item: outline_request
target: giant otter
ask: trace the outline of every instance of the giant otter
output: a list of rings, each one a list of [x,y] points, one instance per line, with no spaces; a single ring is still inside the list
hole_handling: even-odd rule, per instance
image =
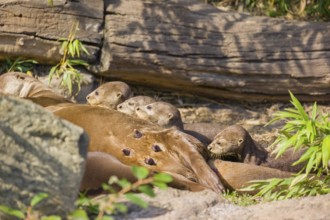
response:
[[[224,126],[218,124],[212,123],[204,123],[184,124],[182,121],[181,115],[178,109],[173,105],[166,102],[158,101],[147,105],[138,107],[135,111],[136,115],[140,118],[154,123],[166,128],[172,127],[183,131],[193,136],[202,142],[203,144],[208,145],[213,139],[224,127]]]
[[[234,190],[239,191],[243,188],[249,185],[251,180],[264,180],[272,178],[286,178],[292,176],[292,173],[272,168],[243,163],[233,162],[216,159],[209,161],[209,165],[214,169],[220,178],[225,187],[230,190]],[[247,192],[251,194],[257,193],[253,191]]]
[[[203,145],[192,137],[176,129],[165,129],[151,123],[125,114],[114,110],[96,106],[82,105],[69,105],[54,111],[54,114],[71,122],[85,129],[90,138],[89,151],[101,151],[112,155],[119,159],[122,163],[129,165],[137,165],[144,166],[153,171],[160,172],[166,172],[187,180],[198,183],[219,193],[223,188],[219,179],[207,164],[201,154],[204,149]]]
[[[0,75],[0,93],[17,96],[23,98],[28,99],[42,106],[46,106],[55,105],[61,103],[71,103],[71,102],[55,91],[35,78],[26,74],[17,72],[11,72]]]
[[[117,106],[117,110],[126,114],[131,115],[135,115],[135,110],[137,107],[144,106],[152,103],[157,101],[153,98],[148,96],[135,96],[126,100],[122,103]]]
[[[236,157],[239,162],[241,162],[269,167],[291,172],[299,172],[303,167],[302,163],[292,167],[292,164],[299,159],[301,155],[305,152],[305,149],[299,150],[295,152],[291,150],[286,151],[282,156],[276,159],[274,155],[269,153],[267,150],[257,144],[243,127],[239,125],[233,125],[226,128],[222,131],[216,136],[211,144],[207,147],[212,158],[222,158],[227,156],[231,156]]]
[[[112,81],[103,84],[96,89],[92,92],[86,97],[87,101],[90,105],[96,105],[113,109],[115,109],[117,105],[121,103],[132,96],[132,92],[130,88],[126,83],[119,81]]]

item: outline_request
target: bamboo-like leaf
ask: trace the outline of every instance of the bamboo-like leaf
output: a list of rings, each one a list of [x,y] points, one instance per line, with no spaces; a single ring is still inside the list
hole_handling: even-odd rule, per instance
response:
[[[75,52],[77,55],[77,57],[80,57],[80,47],[79,46],[80,44],[79,39],[78,41],[77,39],[73,41],[73,47],[75,51]]]
[[[114,205],[117,210],[119,210],[119,212],[124,213],[126,213],[128,209],[126,205],[119,203],[115,203]]]
[[[299,175],[293,179],[289,187],[290,188],[297,184],[298,183],[302,181],[306,180],[307,176],[307,174],[305,173],[300,175]]]
[[[318,111],[317,107],[317,103],[315,102],[314,101],[314,105],[313,105],[311,117],[313,121],[315,121],[317,116],[317,111]]]
[[[299,112],[299,113],[306,122],[309,118],[303,107],[299,101],[293,94],[293,92],[292,94],[290,90],[289,93],[292,100],[291,102]]]
[[[80,47],[86,55],[89,55],[89,52],[88,51],[82,43],[81,42]]]
[[[72,43],[69,43],[68,45],[68,49],[69,53],[71,56],[71,57],[75,57],[75,51],[73,46]]]
[[[305,160],[309,160],[314,151],[316,150],[315,147],[311,147],[307,149],[299,159],[300,160],[298,160],[292,164],[294,166],[301,163],[307,161]]]
[[[315,159],[317,151],[313,151],[307,163],[306,168],[306,172],[307,174],[310,173],[313,168],[315,164]]]
[[[328,163],[330,159],[330,135],[328,135],[323,139],[322,144],[322,164],[323,168],[328,169]]]

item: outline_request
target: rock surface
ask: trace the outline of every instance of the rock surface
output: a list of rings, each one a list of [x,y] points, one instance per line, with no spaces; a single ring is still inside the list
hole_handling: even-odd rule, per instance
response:
[[[135,206],[130,206],[128,215],[122,216],[117,216],[116,219],[163,220],[183,219],[196,220],[205,219],[210,220],[245,220],[249,219],[258,220],[275,220],[282,219],[299,220],[303,219],[324,220],[329,219],[330,213],[330,194],[321,196],[272,202],[244,207],[234,205],[222,198],[222,196],[210,191],[194,192],[183,191],[174,189],[169,189],[165,191],[157,190],[157,195],[154,199],[146,198],[149,203],[149,208],[145,209],[141,209]]]
[[[64,215],[74,208],[74,201],[76,200],[80,183],[84,170],[86,154],[87,154],[88,138],[85,132],[80,128],[57,118],[45,110],[29,101],[7,96],[0,96],[0,204],[15,208],[20,207],[24,204],[29,204],[32,197],[38,193],[47,193],[50,197],[35,208],[46,214],[55,213],[58,215]],[[1,215],[0,219],[5,219]]]

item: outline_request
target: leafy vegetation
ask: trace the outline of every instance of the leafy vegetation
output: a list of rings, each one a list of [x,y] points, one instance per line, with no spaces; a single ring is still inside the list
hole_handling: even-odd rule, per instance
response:
[[[274,151],[278,157],[284,153],[288,149],[292,148],[296,150],[303,148],[307,149],[298,161],[294,162],[293,165],[304,163],[303,169],[297,174],[289,178],[283,179],[276,178],[262,181],[251,181],[254,183],[243,190],[260,190],[255,196],[263,196],[270,200],[277,200],[305,196],[310,196],[329,193],[330,189],[329,165],[330,159],[330,128],[329,113],[320,112],[315,102],[311,112],[307,113],[297,98],[290,92],[291,102],[294,108],[287,108],[282,111],[277,112],[274,119],[270,123],[281,120],[285,120],[286,124],[280,129],[278,137],[273,145],[277,145]]]
[[[127,211],[127,206],[119,202],[122,197],[143,208],[148,207],[148,204],[136,193],[131,192],[133,191],[137,191],[151,197],[155,196],[152,186],[155,186],[161,189],[167,189],[167,183],[172,182],[172,178],[169,174],[159,173],[155,174],[149,177],[149,172],[147,168],[134,166],[132,168],[133,173],[138,180],[134,183],[131,183],[125,179],[119,179],[115,176],[111,177],[108,184],[103,184],[103,189],[109,193],[92,199],[90,199],[84,196],[77,200],[76,205],[79,207],[68,216],[68,219],[75,220],[90,220],[89,215],[94,217],[91,219],[104,220],[114,219],[110,216],[117,212],[126,213]],[[41,216],[40,213],[33,209],[37,204],[48,197],[46,193],[40,193],[33,197],[28,207],[23,209],[22,211],[10,208],[6,206],[0,206],[0,211],[12,216],[14,216],[20,219],[31,220],[37,219],[48,220],[60,220],[60,216]],[[113,185],[120,186],[122,190],[116,191]]]
[[[224,193],[224,197],[232,203],[241,206],[246,206],[253,205],[259,203],[262,199],[261,197],[257,197],[244,193],[239,193],[236,191],[227,191]]]
[[[282,17],[307,20],[319,20],[330,21],[330,1],[320,0],[308,0],[310,1],[302,0],[297,0],[293,1],[287,0],[208,0],[208,2],[216,6],[224,7],[229,8],[234,10],[245,11],[249,12],[255,15],[264,15],[272,17],[277,17],[282,16]]]
[[[13,61],[8,58],[6,58],[0,65],[0,74],[10,72],[17,71],[21,72],[26,73],[33,69],[33,66],[38,63],[38,62],[32,59],[28,59],[18,58]]]
[[[64,38],[58,39],[62,42],[60,51],[63,55],[59,63],[51,68],[49,76],[50,83],[54,75],[61,79],[61,85],[68,89],[69,94],[72,95],[72,88],[74,83],[77,83],[78,87],[78,93],[80,90],[80,86],[82,81],[82,77],[80,71],[75,66],[82,66],[86,67],[89,65],[86,61],[79,59],[74,59],[75,57],[79,58],[82,53],[89,55],[89,53],[87,50],[79,40],[75,38],[79,25],[79,23],[75,23],[72,27],[68,38]]]

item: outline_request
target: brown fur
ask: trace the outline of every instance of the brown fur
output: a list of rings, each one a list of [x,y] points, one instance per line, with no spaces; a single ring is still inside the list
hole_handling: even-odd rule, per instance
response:
[[[195,137],[199,140],[204,144],[207,145],[211,143],[216,135],[224,129],[225,127],[226,126],[215,123],[193,123],[189,124],[183,124],[184,128],[184,132],[191,135]]]
[[[132,171],[130,166],[122,163],[116,158],[109,154],[101,152],[89,152],[87,156],[87,163],[83,179],[82,180],[80,188],[81,191],[90,190],[99,190],[104,182],[106,184],[111,176],[116,176],[120,179],[124,178],[133,183],[137,181],[137,180]],[[174,180],[168,185],[175,188],[184,189],[194,191],[200,191],[206,188],[201,185],[185,179],[186,178],[180,178],[180,176],[174,175],[173,178]]]
[[[115,109],[117,105],[121,103],[132,96],[132,92],[130,88],[126,83],[119,81],[111,81],[113,82],[108,82],[103,84],[96,89],[92,92],[86,97],[87,101],[90,105],[95,105],[105,107],[112,109]]]
[[[256,180],[264,180],[272,178],[284,178],[291,177],[292,173],[279,170],[267,167],[258,166],[251,164],[232,162],[217,159],[209,161],[209,164],[217,173],[225,187],[230,190],[235,190],[239,191],[239,189],[243,188],[249,185],[249,181]],[[249,192],[253,194],[257,192]]]
[[[46,106],[55,105],[61,103],[72,103],[59,94],[58,94],[52,89],[35,78],[26,74],[17,72],[10,72],[0,76],[0,93],[17,96],[19,97],[28,99],[42,106]]]
[[[135,109],[138,107],[144,106],[152,103],[157,101],[153,98],[148,96],[136,96],[128,99],[122,103],[117,106],[117,110],[126,114],[131,115],[135,115]]]
[[[167,103],[162,101],[158,101],[147,105],[138,107],[135,110],[135,114],[140,118],[151,122],[159,125],[166,128],[174,127],[180,130],[183,130],[183,125],[180,112],[177,108],[169,103]]]
[[[185,134],[175,129],[165,129],[140,119],[135,118],[114,110],[104,108],[95,106],[81,105],[71,105],[54,111],[54,114],[71,122],[85,129],[90,138],[89,151],[101,151],[112,155],[119,159],[122,163],[129,165],[137,165],[144,166],[155,172],[165,172],[179,176],[183,179],[195,182],[219,192],[222,188],[222,184],[214,173],[209,167],[197,149],[203,149],[203,145]]]
[[[302,150],[295,152],[291,150],[287,151],[282,156],[277,159],[265,149],[257,144],[243,127],[238,125],[234,125],[228,127],[218,134],[210,145],[207,147],[209,151],[212,158],[220,158],[228,156],[232,156],[237,157],[239,162],[269,167],[291,172],[298,172],[302,169],[302,165],[291,166],[293,162],[297,161],[300,157],[303,154],[304,150]]]

